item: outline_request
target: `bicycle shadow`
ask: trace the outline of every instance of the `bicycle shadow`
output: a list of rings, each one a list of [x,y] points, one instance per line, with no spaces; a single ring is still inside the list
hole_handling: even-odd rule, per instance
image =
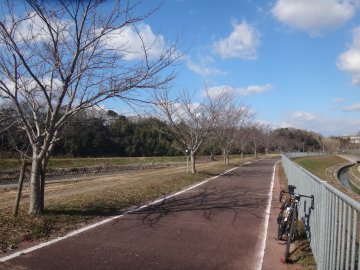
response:
[[[303,224],[305,228],[306,236],[307,234],[307,238],[311,243],[311,236],[312,238],[311,231],[311,225],[310,225],[312,213],[314,209],[315,203],[315,201],[314,196],[311,200],[309,208],[307,205],[309,199],[305,199],[303,205],[303,211],[304,215],[301,219],[301,221]]]

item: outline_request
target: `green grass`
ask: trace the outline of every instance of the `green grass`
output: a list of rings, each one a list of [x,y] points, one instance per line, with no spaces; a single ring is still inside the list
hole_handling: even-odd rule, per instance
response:
[[[0,159],[0,170],[10,170],[17,169],[21,167],[21,161],[14,159]]]
[[[350,168],[355,176],[360,179],[360,173],[358,169],[360,165],[357,164],[355,165]]]
[[[293,161],[320,178],[324,180],[327,180],[326,169],[330,167],[331,166],[342,163],[346,163],[347,161],[337,156],[318,156],[316,157],[307,157],[297,158],[293,159]]]

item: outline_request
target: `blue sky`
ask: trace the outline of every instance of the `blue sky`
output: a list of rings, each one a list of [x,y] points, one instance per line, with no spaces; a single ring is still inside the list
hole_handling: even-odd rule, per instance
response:
[[[177,68],[177,78],[173,83],[174,91],[186,89],[199,98],[203,97],[204,86],[213,91],[220,91],[224,87],[231,88],[238,97],[239,103],[249,106],[255,113],[257,121],[270,124],[273,128],[292,127],[318,132],[326,136],[356,134],[360,129],[360,0],[201,0],[143,0],[137,8],[138,13],[142,14],[160,6],[157,11],[136,26],[146,45],[151,44],[153,55],[159,55],[167,41],[172,42],[179,40],[180,50],[184,55]],[[129,27],[124,29],[105,45],[109,47],[126,44],[133,53],[126,56],[125,61],[140,60],[136,51],[141,51],[138,37],[134,29]],[[108,108],[124,114],[129,108],[112,100],[103,105]],[[110,0],[105,3],[105,7],[114,3]]]
[[[165,0],[158,11],[144,21],[144,25],[148,26],[151,32],[173,42],[178,37],[182,44],[180,48],[185,51],[185,56],[177,70],[178,76],[174,84],[179,89],[186,88],[200,96],[205,86],[212,89],[227,87],[233,88],[241,102],[249,106],[255,112],[257,121],[269,123],[275,128],[288,126],[316,131],[326,136],[335,135],[356,134],[360,129],[360,5],[357,1],[317,0],[278,0],[274,1],[230,0],[207,1],[203,0]],[[140,9],[147,10],[153,8],[161,1],[144,1]]]

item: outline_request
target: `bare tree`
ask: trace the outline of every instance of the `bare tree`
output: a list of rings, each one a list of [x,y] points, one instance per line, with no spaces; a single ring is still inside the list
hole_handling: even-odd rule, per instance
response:
[[[270,148],[274,145],[274,136],[273,131],[270,125],[266,124],[263,124],[261,130],[262,128],[263,138],[263,142],[265,149],[265,154],[268,155],[269,153]]]
[[[275,147],[276,147],[278,152],[281,153],[288,151],[289,148],[291,144],[291,142],[289,138],[282,136],[278,136],[280,135],[275,132],[273,132],[273,143]]]
[[[223,156],[224,164],[229,164],[229,154],[235,144],[235,142],[239,133],[239,130],[251,120],[252,116],[248,107],[244,106],[240,106],[236,104],[236,100],[233,92],[228,89],[223,89],[225,90],[217,94],[220,96],[218,97],[222,99],[222,103],[223,107],[220,109],[219,116],[216,121],[214,130],[213,135],[215,144],[221,149]]]
[[[8,0],[2,7],[2,11],[5,15],[0,22],[0,100],[6,100],[16,111],[12,124],[25,131],[32,149],[31,161],[30,200],[29,214],[42,214],[44,207],[44,183],[46,166],[54,146],[64,127],[75,115],[84,110],[98,105],[111,98],[119,98],[129,102],[138,100],[145,89],[160,89],[174,77],[171,66],[178,56],[174,44],[167,44],[161,36],[150,41],[142,34],[141,23],[149,14],[135,16],[137,4],[127,1],[110,1],[114,4],[109,11],[104,9],[103,1],[95,0],[84,1],[80,0],[25,0],[25,14],[16,14],[17,8],[13,6],[13,1]],[[129,40],[129,35],[140,44],[137,48],[132,47],[134,40]],[[158,44],[163,45],[161,51]]]
[[[251,131],[248,125],[241,127],[237,130],[236,140],[235,142],[238,148],[239,146],[241,153],[242,160],[243,158],[244,160],[244,154],[247,148],[249,147],[250,143],[250,135]]]
[[[253,150],[255,159],[258,155],[258,151],[259,147],[263,144],[264,140],[263,125],[258,123],[255,123],[257,124],[253,124],[250,128],[249,126],[249,139],[252,145]]]
[[[323,138],[322,141],[322,150],[323,152],[327,152],[332,153],[340,151],[340,148],[341,144],[340,140],[333,138]]]
[[[160,119],[167,123],[171,133],[180,147],[178,148],[190,156],[191,166],[191,172],[196,174],[195,160],[195,156],[198,151],[213,128],[216,120],[219,116],[219,110],[222,106],[222,100],[218,97],[212,97],[208,95],[200,102],[194,102],[188,93],[184,91],[178,98],[171,99],[169,91],[164,91],[160,94],[156,95],[155,102]]]

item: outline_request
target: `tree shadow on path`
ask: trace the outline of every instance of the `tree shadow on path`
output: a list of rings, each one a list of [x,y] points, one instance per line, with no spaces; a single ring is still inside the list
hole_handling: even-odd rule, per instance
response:
[[[196,214],[193,218],[198,218],[199,215],[207,221],[211,221],[215,215],[226,214],[232,219],[232,223],[236,223],[241,218],[243,213],[250,215],[260,220],[262,219],[267,200],[266,189],[251,189],[239,186],[233,186],[229,185],[219,187],[206,185],[202,188],[188,191],[183,194],[166,199],[156,204],[151,205],[145,208],[129,213],[132,215],[137,215],[142,224],[153,226],[158,225],[163,218],[168,217],[173,217],[181,213],[189,213]]]

